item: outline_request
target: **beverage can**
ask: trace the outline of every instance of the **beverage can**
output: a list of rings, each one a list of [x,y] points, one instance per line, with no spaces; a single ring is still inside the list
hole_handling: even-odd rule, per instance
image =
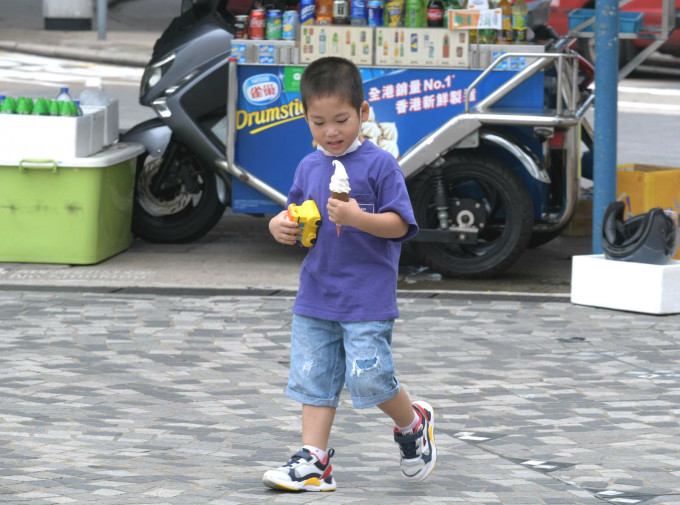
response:
[[[248,34],[249,39],[257,40],[261,40],[265,39],[266,31],[265,32],[266,20],[266,11],[263,9],[254,9],[250,14]]]
[[[285,40],[295,40],[298,29],[299,21],[299,15],[298,11],[294,10],[288,10],[283,13],[283,25],[282,38]]]
[[[382,0],[369,0],[367,5],[368,21],[368,26],[383,26],[383,5]]]
[[[282,37],[282,24],[283,26],[282,17],[283,19],[281,10],[272,9],[267,12],[266,25],[266,38],[269,40],[280,40]]]
[[[347,0],[333,0],[332,6],[332,10],[333,24],[341,24],[339,25],[349,24],[349,4]]]
[[[235,30],[235,39],[246,39],[248,34],[248,19],[249,19],[247,15],[236,15],[234,24]]]
[[[350,23],[353,25],[366,25],[367,9],[367,5],[366,0],[353,0],[350,5]]]
[[[302,25],[314,25],[315,21],[315,15],[316,5],[315,0],[301,0],[300,5],[300,10],[299,23]]]

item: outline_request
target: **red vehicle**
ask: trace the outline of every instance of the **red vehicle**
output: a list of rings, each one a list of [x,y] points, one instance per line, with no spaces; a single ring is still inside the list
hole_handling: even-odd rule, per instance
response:
[[[565,34],[569,31],[568,20],[568,15],[571,10],[585,8],[594,10],[595,0],[551,0],[549,23],[559,35]],[[662,23],[662,0],[633,0],[620,9],[624,11],[639,12],[644,13],[642,34],[646,31],[643,27],[660,27]],[[630,60],[641,50],[650,43],[650,39],[621,39],[620,44],[620,63],[623,64]],[[667,41],[661,47],[659,51],[680,56],[680,30],[675,30]],[[580,52],[590,59],[594,61],[594,39],[579,39],[579,46]],[[680,26],[680,0],[675,0],[676,14],[674,26]],[[658,28],[654,31],[658,33]]]

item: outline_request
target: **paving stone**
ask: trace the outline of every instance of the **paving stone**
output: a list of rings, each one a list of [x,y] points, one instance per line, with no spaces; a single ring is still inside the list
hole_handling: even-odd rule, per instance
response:
[[[612,490],[644,498],[652,504],[680,504],[680,428],[676,420],[680,410],[680,316],[659,317],[616,312],[556,302],[467,300],[423,297],[399,299],[401,317],[396,321],[393,346],[399,377],[413,397],[427,399],[436,407],[439,460],[435,474],[423,484],[413,485],[401,479],[389,421],[376,409],[354,410],[345,391],[330,441],[336,452],[333,469],[340,488],[334,493],[291,495],[263,488],[261,473],[284,462],[299,445],[299,405],[285,397],[292,297],[169,296],[120,294],[0,291],[0,503],[41,505],[49,503],[146,504],[331,503],[410,504],[414,503],[551,504],[602,504],[601,491]]]

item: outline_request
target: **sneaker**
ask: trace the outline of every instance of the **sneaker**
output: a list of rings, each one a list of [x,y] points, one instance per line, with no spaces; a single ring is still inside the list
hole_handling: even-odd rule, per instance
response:
[[[414,481],[421,481],[428,477],[434,469],[437,457],[433,431],[434,427],[434,410],[427,402],[418,401],[413,404],[414,409],[420,417],[420,424],[413,430],[402,432],[395,427],[394,432],[394,440],[400,445],[401,461],[401,470],[406,479]]]
[[[305,448],[293,455],[289,461],[283,466],[266,472],[263,477],[264,486],[274,489],[292,491],[334,491],[337,486],[332,474],[332,467],[329,460],[334,454],[334,449],[329,449],[323,462]]]

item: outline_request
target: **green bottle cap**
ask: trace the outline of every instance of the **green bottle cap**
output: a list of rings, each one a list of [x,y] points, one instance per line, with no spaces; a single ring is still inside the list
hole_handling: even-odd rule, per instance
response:
[[[49,115],[49,106],[48,101],[44,98],[38,98],[35,103],[33,110],[33,115]]]
[[[16,113],[17,105],[16,100],[12,97],[7,96],[4,100],[0,109],[0,113],[12,114]]]

